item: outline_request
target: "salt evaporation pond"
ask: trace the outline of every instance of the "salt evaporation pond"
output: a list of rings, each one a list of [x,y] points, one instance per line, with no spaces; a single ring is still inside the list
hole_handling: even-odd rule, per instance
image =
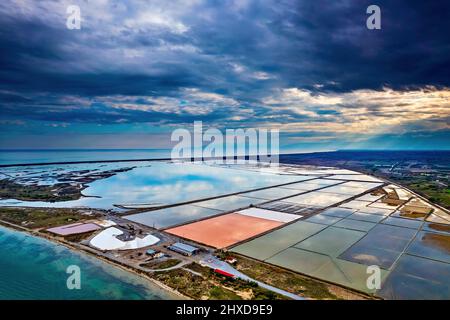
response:
[[[111,177],[92,182],[83,192],[84,197],[77,200],[60,202],[30,201],[21,201],[13,199],[0,200],[0,206],[58,207],[84,207],[104,209],[113,209],[115,204],[143,204],[166,205],[195,200],[265,187],[298,181],[300,177],[248,170],[240,170],[231,168],[190,163],[152,162],[144,166],[139,161],[140,166],[125,172],[120,172]],[[121,167],[134,167],[134,163],[123,163]],[[42,172],[43,168],[34,169]],[[79,165],[71,167],[80,169]],[[113,168],[118,167],[117,162]],[[33,167],[27,167],[28,171]],[[16,171],[21,170],[16,167]]]

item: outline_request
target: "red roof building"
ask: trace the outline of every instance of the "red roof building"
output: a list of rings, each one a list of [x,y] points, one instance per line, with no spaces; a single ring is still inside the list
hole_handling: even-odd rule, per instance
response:
[[[236,276],[232,274],[227,272],[220,269],[214,269],[214,273],[215,272],[221,275],[231,278],[235,278]]]

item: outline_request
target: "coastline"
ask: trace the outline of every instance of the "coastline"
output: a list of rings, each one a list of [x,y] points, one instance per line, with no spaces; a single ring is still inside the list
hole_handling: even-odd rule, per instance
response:
[[[191,300],[193,299],[155,279],[129,266],[121,264],[116,261],[111,260],[99,255],[93,250],[91,251],[84,247],[83,246],[68,242],[46,234],[40,233],[37,231],[21,226],[5,221],[0,219],[0,225],[8,229],[16,231],[25,233],[33,237],[41,238],[49,241],[57,245],[61,245],[65,247],[70,250],[83,255],[88,255],[104,262],[114,267],[126,272],[132,273],[134,275],[149,281],[153,284],[166,291],[170,294],[180,298],[180,300]]]
[[[200,299],[206,299],[210,298],[215,299],[234,299],[236,296],[236,291],[237,295],[244,299],[251,298],[250,296],[244,295],[238,290],[233,290],[233,288],[224,286],[216,282],[207,275],[203,274],[197,270],[197,266],[184,268],[182,264],[177,268],[179,270],[172,272],[174,270],[164,270],[170,268],[150,268],[149,266],[141,267],[141,264],[137,264],[140,260],[135,257],[146,257],[144,251],[138,252],[134,255],[129,254],[126,250],[123,255],[129,255],[125,258],[123,257],[121,252],[109,252],[95,249],[85,240],[85,236],[75,237],[63,237],[56,235],[47,233],[43,228],[69,221],[75,221],[87,219],[82,217],[85,215],[90,217],[89,219],[94,217],[97,218],[97,214],[103,217],[110,217],[112,213],[107,210],[97,209],[103,212],[83,212],[86,210],[91,210],[92,206],[86,206],[79,212],[75,208],[76,214],[81,213],[81,217],[71,217],[74,210],[73,208],[69,209],[60,208],[61,212],[57,211],[55,216],[51,217],[52,209],[56,209],[49,207],[36,207],[40,209],[27,210],[35,207],[25,207],[20,204],[15,208],[23,209],[23,213],[14,211],[20,211],[22,210],[12,209],[5,205],[5,209],[0,218],[0,224],[7,228],[16,230],[30,235],[35,239],[42,239],[47,240],[57,246],[61,245],[70,250],[74,255],[79,253],[86,257],[92,257],[92,260],[104,262],[105,270],[110,270],[109,266],[113,266],[117,268],[116,271],[120,271],[127,272],[129,276],[139,276],[140,279],[133,278],[136,282],[148,287],[150,291],[162,289],[158,292],[164,292],[168,294],[161,295],[166,299],[191,299],[195,300]],[[441,210],[448,215],[448,211],[436,204],[432,204],[428,199],[397,182],[393,181],[387,177],[380,176],[375,174],[365,173],[367,172],[361,169],[359,170],[350,170],[353,172],[344,174],[350,174],[350,176],[346,177],[339,176],[340,171],[334,173],[337,180],[343,180],[355,184],[353,181],[358,181],[357,179],[353,180],[352,177],[356,174],[366,174],[380,179],[376,182],[382,183],[380,187],[386,187],[387,185],[391,185],[389,189],[379,190],[381,194],[388,195],[377,200],[371,199],[370,196],[364,200],[367,202],[364,206],[373,206],[382,209],[386,206],[396,206],[391,211],[397,207],[396,211],[400,209],[399,205],[403,205],[411,200],[415,200],[416,202],[410,201],[414,203],[424,201],[426,206],[437,210]],[[317,278],[314,275],[306,274],[308,281],[320,281],[325,282],[326,285],[336,285],[341,288],[348,290],[353,293],[362,293],[350,286],[333,282],[334,279],[328,280],[327,276],[322,277],[325,279]],[[403,200],[398,197],[398,202],[392,204],[388,201],[394,199],[389,196],[392,192],[388,190],[396,190],[396,186],[403,190],[403,192],[406,192],[407,200]],[[283,289],[291,290],[292,282],[287,281],[281,284],[285,286]],[[276,277],[274,278],[284,280],[284,278],[291,279],[290,275],[280,276],[275,271]],[[396,221],[400,223],[401,220],[396,219],[401,217],[401,215],[397,217],[398,214],[388,221],[392,223]],[[8,243],[14,244],[9,248],[14,250],[14,245],[21,242],[17,241],[9,241]],[[380,223],[380,219],[376,222],[370,222],[364,226],[372,226],[377,223]],[[369,192],[374,191],[366,186],[364,190],[364,195]],[[119,281],[110,281],[110,283],[115,283],[120,286],[123,282]],[[344,202],[335,202],[332,206],[339,206]],[[164,251],[167,246],[162,244],[161,248],[155,248]],[[404,193],[394,192],[393,194],[399,197]],[[59,259],[59,254],[53,254],[53,259]],[[201,276],[203,280],[197,278],[193,280],[193,275]],[[291,270],[295,272],[296,271],[284,266],[280,266],[288,271]],[[275,187],[272,185],[269,187],[263,187],[259,189],[269,189]],[[165,239],[166,243],[170,244],[173,239]],[[354,200],[355,195],[343,201]],[[97,276],[97,279],[101,279],[103,276],[100,272]],[[227,194],[227,196],[243,193],[241,192]],[[399,257],[408,252],[404,251],[400,253]],[[386,203],[388,204],[381,204],[377,207],[375,206],[380,202]],[[408,226],[401,225],[397,227],[406,227],[411,226],[411,222]],[[330,291],[329,288],[324,288],[323,292]],[[244,258],[251,258],[252,256],[243,255]],[[193,262],[198,264],[201,260],[198,259]],[[322,189],[317,187],[314,191],[319,191]],[[210,291],[212,285],[216,291]],[[123,221],[119,214],[119,218],[118,222]],[[286,196],[283,198],[278,198],[282,200],[291,196]],[[285,183],[275,186],[282,186],[289,183]],[[202,295],[201,292],[207,292],[207,295]],[[227,197],[222,195],[217,197],[218,198]],[[318,293],[314,291],[313,293],[314,297]],[[264,282],[265,281],[258,278],[254,278]],[[377,192],[372,195],[380,195]],[[416,230],[422,230],[417,226]],[[143,299],[147,299],[146,296],[140,298]],[[374,185],[368,183],[369,187]],[[384,197],[389,200],[385,202]],[[352,209],[350,205],[347,210]],[[322,177],[325,178],[329,177],[329,175]],[[373,210],[367,212],[373,212],[374,209],[368,208]],[[19,236],[18,239],[22,238],[24,236]],[[419,223],[417,223],[412,226],[419,225]],[[440,282],[445,283],[445,279]],[[12,213],[7,211],[11,209]],[[168,271],[166,272],[157,272],[159,271]],[[199,290],[204,288],[208,290]],[[289,165],[289,161],[285,164]],[[386,225],[390,223],[382,223]],[[12,270],[15,268],[11,268],[8,270]],[[203,285],[206,281],[207,285]],[[154,284],[153,288],[150,284]],[[106,287],[106,285],[102,285],[102,287]],[[195,200],[194,203],[200,200]],[[390,216],[390,213],[385,213]],[[147,280],[142,280],[143,277]],[[94,300],[97,295],[94,295]],[[332,179],[333,173],[330,179]],[[256,276],[260,276],[258,273]],[[119,289],[117,292],[121,292]],[[150,296],[148,299],[152,299]]]

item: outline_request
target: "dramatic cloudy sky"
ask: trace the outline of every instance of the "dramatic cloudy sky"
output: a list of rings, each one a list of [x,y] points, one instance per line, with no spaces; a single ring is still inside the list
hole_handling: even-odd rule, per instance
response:
[[[221,0],[154,1],[150,0],[2,0],[0,6],[0,148],[155,148],[168,146],[171,131],[177,128],[191,128],[194,120],[202,120],[205,127],[228,128],[276,128],[280,130],[282,150],[289,151],[329,150],[347,148],[450,149],[450,41],[450,5],[449,1],[309,0]],[[380,5],[382,12],[382,30],[366,29],[366,7],[371,4]],[[81,30],[66,29],[66,8],[73,3],[81,7]]]

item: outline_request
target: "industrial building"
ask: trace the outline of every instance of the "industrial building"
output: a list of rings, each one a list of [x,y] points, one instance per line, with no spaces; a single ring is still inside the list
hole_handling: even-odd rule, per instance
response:
[[[186,256],[191,256],[195,254],[199,251],[199,248],[186,244],[178,242],[176,242],[167,248],[178,253],[182,254]]]

